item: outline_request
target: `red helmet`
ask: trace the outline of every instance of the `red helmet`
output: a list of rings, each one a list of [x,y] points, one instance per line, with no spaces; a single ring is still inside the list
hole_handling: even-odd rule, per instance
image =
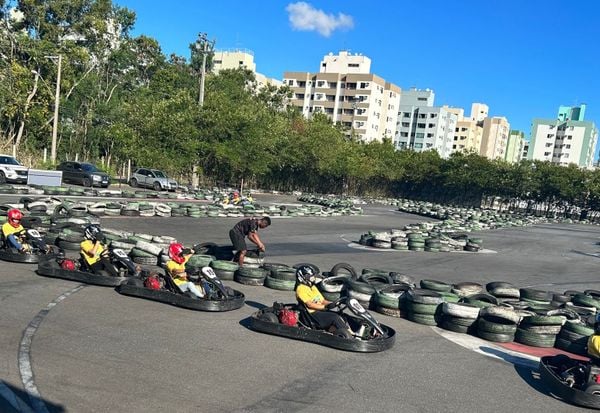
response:
[[[23,217],[23,216],[22,212],[18,209],[12,209],[7,212],[8,223],[9,221],[10,225],[16,228],[20,225],[20,222]]]
[[[298,315],[296,311],[283,308],[280,312],[279,315],[279,319],[280,323],[289,326],[296,326],[298,322]]]
[[[145,287],[154,290],[160,290],[161,287],[160,282],[157,277],[153,276],[150,276],[145,279],[144,284]]]
[[[60,265],[63,270],[74,271],[76,268],[75,263],[73,260],[69,259],[64,259],[61,263]]]
[[[179,243],[174,243],[169,246],[169,257],[174,261],[179,264],[183,264],[185,260],[182,253],[183,253],[183,245]]]

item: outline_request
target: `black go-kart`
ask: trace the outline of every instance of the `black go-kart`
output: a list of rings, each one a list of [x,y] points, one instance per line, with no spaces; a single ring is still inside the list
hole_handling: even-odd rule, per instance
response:
[[[381,324],[354,298],[342,297],[334,304],[338,307],[336,313],[341,316],[353,332],[351,336],[347,331],[333,332],[320,329],[308,310],[303,303],[291,304],[282,304],[276,303],[271,307],[260,310],[251,316],[251,328],[260,332],[311,342],[342,350],[357,352],[379,352],[391,348],[395,342],[395,330],[388,326]],[[279,323],[279,316],[282,310],[296,311],[299,316],[296,326]],[[352,314],[348,314],[344,309],[349,309]]]
[[[10,246],[4,236],[0,237],[0,260],[21,263],[38,263],[42,257],[53,257],[57,252],[56,247],[47,245],[44,241],[40,233],[35,229],[24,229],[24,230],[16,234],[20,239],[22,244],[25,248],[26,252],[21,252]]]
[[[111,263],[114,267],[119,276],[113,276],[105,270],[101,271],[97,274],[92,271],[83,257],[78,260],[74,269],[65,269],[62,264],[65,259],[64,255],[60,255],[41,260],[38,264],[37,274],[44,276],[69,280],[101,286],[114,287],[120,285],[130,278],[138,275],[141,269],[139,265],[135,264],[127,254],[121,249],[108,248],[107,253]]]
[[[563,354],[555,356],[545,356],[540,359],[539,367],[540,377],[542,381],[550,390],[551,394],[569,403],[594,409],[600,409],[600,367],[591,362],[573,359]]]
[[[162,282],[161,288],[157,290],[145,287],[145,275],[133,278],[118,287],[117,291],[122,294],[161,302],[188,309],[201,311],[218,312],[230,311],[241,308],[245,302],[245,297],[243,293],[226,286],[222,282],[216,275],[211,267],[203,267],[200,271],[188,275],[188,280],[200,285],[204,291],[205,295],[202,299],[188,292],[183,293],[169,275],[158,274]]]

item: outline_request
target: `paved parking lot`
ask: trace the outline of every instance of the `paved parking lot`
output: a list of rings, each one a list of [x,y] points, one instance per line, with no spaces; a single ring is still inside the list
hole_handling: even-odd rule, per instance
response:
[[[347,353],[312,344],[253,332],[247,328],[247,318],[258,308],[276,301],[294,302],[293,293],[228,283],[246,294],[247,306],[228,313],[201,313],[121,295],[110,288],[89,286],[73,291],[80,284],[37,276],[33,266],[0,263],[0,347],[1,395],[22,391],[23,355],[28,354],[33,378],[27,384],[38,390],[45,404],[31,407],[35,411],[104,412],[165,412],[231,411],[246,412],[343,411],[354,412],[405,411],[490,412],[495,411],[562,412],[580,410],[549,397],[530,368],[478,354],[445,339],[432,328],[377,314],[376,318],[397,330],[396,346],[386,352],[374,354]],[[273,225],[260,235],[267,246],[267,261],[288,263],[312,262],[325,271],[338,262],[348,262],[357,268],[374,267],[404,272],[418,279],[427,278],[452,282],[473,281],[481,283],[501,281],[553,290],[600,288],[598,273],[600,228],[592,226],[574,225],[548,225],[481,232],[485,247],[498,252],[489,254],[427,253],[351,249],[347,243],[369,230],[386,230],[426,219],[394,211],[390,206],[368,206],[364,216],[326,218],[306,217],[273,219]],[[101,220],[105,227],[174,236],[186,244],[208,241],[225,243],[236,218],[136,218],[114,217]],[[67,291],[72,293],[49,310],[32,336],[31,348],[22,346],[27,330],[38,313]],[[262,197],[262,201],[294,202],[290,197]]]

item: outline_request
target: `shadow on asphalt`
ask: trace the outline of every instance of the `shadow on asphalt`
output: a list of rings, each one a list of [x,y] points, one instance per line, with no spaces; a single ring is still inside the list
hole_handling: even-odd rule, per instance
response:
[[[247,317],[239,321],[239,325],[240,325],[250,330],[251,322],[251,317]]]
[[[247,300],[246,299],[245,304],[258,310],[268,307],[267,305],[255,301]]]
[[[543,394],[552,397],[550,392],[544,385],[539,377],[538,366],[538,362],[530,359],[502,352],[490,347],[480,347],[481,350],[489,354],[496,356],[509,363],[513,364],[514,368],[517,373],[530,387]]]
[[[600,258],[600,253],[590,253],[574,250],[569,251],[576,254],[583,255],[598,258]]]
[[[25,410],[23,404],[30,410],[35,412],[40,411],[40,406],[44,405],[49,413],[62,413],[67,411],[63,405],[56,404],[42,398],[38,398],[29,394],[23,390],[12,385],[4,381],[0,381],[0,412],[5,413],[19,413]],[[5,394],[6,390],[12,392],[12,394]],[[10,397],[12,404],[5,397],[5,396]],[[16,408],[12,403],[19,404]]]

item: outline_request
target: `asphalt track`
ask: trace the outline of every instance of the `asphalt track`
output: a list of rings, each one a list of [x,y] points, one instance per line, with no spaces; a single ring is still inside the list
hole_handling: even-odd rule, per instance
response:
[[[292,302],[294,294],[229,282],[247,295],[247,306],[228,313],[200,313],[118,294],[110,288],[90,286],[78,289],[78,283],[37,276],[33,266],[1,262],[0,273],[0,412],[26,411],[43,412],[289,412],[311,411],[380,412],[461,412],[468,411],[565,412],[581,410],[550,397],[541,384],[530,360],[498,352],[493,346],[479,346],[478,353],[441,335],[438,329],[374,313],[378,319],[398,330],[396,344],[390,351],[374,354],[358,354],[343,352],[311,344],[253,332],[247,328],[249,316],[260,307],[277,301]],[[357,268],[372,267],[400,271],[417,277],[450,281],[505,281],[552,290],[600,288],[598,275],[600,227],[579,225],[548,225],[481,232],[485,247],[498,252],[494,254],[471,254],[373,251],[350,248],[347,243],[368,230],[386,230],[426,219],[393,211],[389,206],[368,206],[364,216],[345,217],[273,219],[273,225],[260,234],[267,247],[268,261],[285,263],[312,262],[325,271],[338,262],[348,262]],[[113,218],[102,218],[103,226],[173,236],[187,244],[208,241],[225,243],[236,218]],[[262,201],[295,202],[289,197],[257,197]],[[26,394],[25,389],[38,391],[42,404]],[[31,377],[26,376],[29,362]]]

